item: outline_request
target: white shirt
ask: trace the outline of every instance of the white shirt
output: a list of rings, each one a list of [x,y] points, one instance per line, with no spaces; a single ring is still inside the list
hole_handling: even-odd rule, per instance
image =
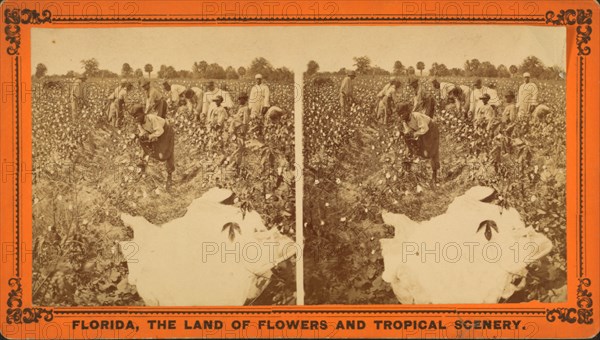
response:
[[[223,97],[223,102],[221,106],[227,109],[233,108],[233,102],[229,93],[220,89],[215,89],[211,92],[205,92],[203,96],[202,111],[203,115],[209,113],[212,109],[216,107],[216,105],[213,99],[220,95]]]
[[[529,113],[530,107],[532,105],[538,105],[537,95],[538,97],[538,90],[537,86],[533,83],[529,82],[530,83],[525,83],[520,85],[517,97],[516,104],[518,110],[519,116]]]
[[[264,84],[255,84],[251,89],[249,99],[249,104],[251,111],[252,115],[256,116],[262,112],[263,107],[270,107],[270,92],[268,87]]]
[[[442,100],[446,100],[448,97],[448,93],[453,90],[456,86],[453,84],[452,83],[440,82],[440,97]]]
[[[173,84],[172,86],[171,84],[171,89],[169,92],[169,97],[170,102],[178,102],[180,97],[182,93],[184,93],[187,89],[185,86],[177,84]]]

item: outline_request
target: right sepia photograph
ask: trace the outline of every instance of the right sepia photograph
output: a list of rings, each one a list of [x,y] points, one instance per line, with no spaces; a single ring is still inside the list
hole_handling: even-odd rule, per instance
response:
[[[566,69],[566,32],[564,27],[484,26],[370,27],[315,27],[310,56],[303,78],[303,172],[304,277],[305,304],[481,304],[566,301]]]

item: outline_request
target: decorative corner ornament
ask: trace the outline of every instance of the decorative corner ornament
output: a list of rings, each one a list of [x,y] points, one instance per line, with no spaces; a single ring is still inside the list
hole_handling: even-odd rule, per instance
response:
[[[21,42],[20,27],[21,24],[41,24],[49,22],[52,22],[52,15],[49,10],[45,10],[40,13],[36,10],[12,8],[14,9],[7,8],[4,12],[5,33],[6,35],[5,40],[9,42],[10,46],[6,50],[9,55],[14,55],[18,54]]]
[[[577,293],[577,308],[559,308],[551,309],[546,311],[546,319],[550,322],[556,321],[557,319],[563,322],[583,324],[593,324],[593,312],[592,305],[593,307],[592,293],[583,287],[589,287],[592,281],[588,278],[580,278]]]
[[[22,308],[23,303],[22,300],[22,293],[21,278],[11,278],[8,282],[10,288],[9,297],[7,301],[8,306],[6,320],[6,324],[37,323],[42,318],[49,323],[53,318],[53,310],[38,307],[26,308]]]
[[[576,41],[578,50],[578,55],[583,56],[589,55],[591,53],[591,49],[587,44],[590,40],[590,36],[592,32],[592,10],[589,9],[585,10],[580,9],[576,10],[572,9],[562,10],[557,14],[553,11],[548,11],[545,16],[546,20],[546,23],[550,23],[554,25],[573,25],[578,24]]]

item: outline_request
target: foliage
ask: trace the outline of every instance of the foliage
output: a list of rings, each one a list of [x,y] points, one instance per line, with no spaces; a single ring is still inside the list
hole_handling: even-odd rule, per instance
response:
[[[422,72],[425,68],[425,64],[421,61],[419,61],[416,66],[416,68],[420,71],[420,75],[422,75]]]
[[[47,72],[47,68],[43,63],[39,63],[36,67],[35,76],[37,79],[41,78],[45,76]]]
[[[353,58],[355,69],[356,67],[356,72],[359,74],[366,74],[370,71],[371,67],[371,59],[367,56],[363,56],[359,57],[355,57]]]
[[[121,72],[121,76],[127,78],[132,76],[133,74],[133,69],[130,65],[129,63],[124,63],[122,66]]]
[[[424,221],[444,213],[452,199],[478,184],[497,188],[499,204],[516,208],[527,225],[550,238],[554,246],[550,254],[540,261],[531,264],[524,289],[507,301],[518,302],[535,300],[550,301],[557,298],[554,292],[566,283],[566,210],[565,170],[566,164],[565,83],[555,81],[537,81],[541,99],[551,108],[551,114],[541,119],[528,119],[509,124],[494,124],[494,130],[474,126],[455,111],[454,106],[442,107],[438,93],[432,89],[430,82],[423,82],[424,89],[432,94],[437,102],[435,120],[439,126],[442,167],[438,176],[441,181],[439,188],[429,186],[431,170],[428,161],[412,162],[401,131],[398,118],[394,117],[384,126],[375,119],[377,100],[376,94],[389,80],[385,77],[358,77],[355,81],[355,102],[347,115],[342,115],[335,92],[341,79],[338,75],[333,85],[314,88],[308,84],[304,89],[304,146],[305,172],[304,176],[305,274],[307,304],[326,303],[344,304],[355,303],[398,303],[390,287],[381,278],[383,263],[378,239],[393,237],[393,229],[382,222],[381,211],[402,213],[417,221]],[[497,91],[501,97],[510,90],[515,92],[521,82],[516,79],[503,79],[498,81]],[[401,100],[409,103],[414,93],[403,80]],[[469,84],[471,79],[460,77],[444,77],[437,80],[459,84]],[[482,225],[482,232],[493,239],[495,230],[493,224]]]
[[[83,74],[87,77],[92,77],[96,76],[99,72],[99,62],[94,58],[90,58],[92,59],[85,59],[81,61],[84,72]]]
[[[151,78],[151,73],[153,70],[153,66],[151,64],[147,64],[144,66],[144,70],[147,74],[148,72],[148,78]]]
[[[184,109],[169,108],[176,137],[176,170],[174,174],[174,185],[169,191],[165,190],[166,176],[163,163],[152,160],[143,175],[136,166],[142,156],[138,143],[131,137],[138,131],[133,119],[126,114],[123,127],[115,128],[106,122],[105,99],[118,84],[116,79],[91,79],[86,82],[94,91],[87,91],[80,115],[71,115],[67,80],[57,79],[57,85],[43,88],[42,82],[37,83],[32,102],[32,145],[34,173],[33,182],[33,303],[41,305],[65,306],[80,305],[144,305],[134,286],[127,281],[127,260],[135,259],[137,246],[131,242],[122,247],[117,244],[133,239],[132,230],[124,226],[119,217],[122,212],[146,217],[151,223],[159,225],[183,215],[192,200],[213,186],[229,187],[237,197],[234,204],[242,210],[256,210],[263,218],[268,229],[276,228],[290,237],[295,238],[294,146],[293,84],[269,82],[273,99],[288,113],[277,122],[252,121],[248,134],[241,136],[210,131],[203,121],[197,121]],[[247,304],[289,304],[295,302],[294,258],[278,265],[268,287],[262,295]],[[225,82],[234,98],[242,91],[248,91],[253,81],[232,80]],[[145,96],[137,85],[128,95],[126,106],[141,102]],[[189,80],[180,82],[189,87],[200,85],[199,81]],[[226,233],[236,230],[235,226],[229,226]]]
[[[318,72],[320,66],[319,65],[316,61],[312,60],[308,62],[307,67],[306,75],[310,76],[313,75]]]

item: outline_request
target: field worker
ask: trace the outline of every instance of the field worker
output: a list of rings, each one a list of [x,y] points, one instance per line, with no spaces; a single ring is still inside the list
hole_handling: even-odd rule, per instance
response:
[[[144,90],[146,103],[145,106],[145,114],[153,114],[165,119],[167,115],[167,105],[166,101],[160,91],[151,84],[150,80],[144,78],[142,85],[142,89]]]
[[[490,97],[489,104],[496,110],[502,105],[502,101],[498,95],[496,88],[496,82],[492,81],[490,81],[487,86],[485,94],[486,93],[490,95]]]
[[[488,88],[482,85],[482,79],[477,79],[473,82],[473,86],[470,95],[468,116],[473,117],[479,107],[484,105],[481,99],[484,94],[488,92]]]
[[[538,89],[536,84],[530,82],[530,73],[526,72],[523,75],[524,79],[524,83],[520,85],[517,96],[516,106],[518,111],[519,118],[523,118],[532,113],[538,103]]]
[[[515,94],[511,91],[510,91],[505,95],[506,105],[503,112],[501,116],[501,121],[506,124],[514,123],[516,121],[517,117],[517,112],[515,102]]]
[[[209,112],[212,108],[214,105],[213,99],[218,95],[218,91],[213,81],[209,81],[206,86],[206,90],[203,95],[202,104],[202,113],[203,117],[207,118]],[[208,123],[208,118],[207,120],[207,125]]]
[[[400,91],[401,82],[395,78],[397,77],[392,77],[389,83],[385,85],[383,89],[377,94],[379,101],[377,109],[377,119],[381,120],[386,125],[388,118],[394,107],[394,101],[396,98],[395,94]]]
[[[265,122],[266,124],[270,123],[274,123],[278,121],[279,119],[285,115],[285,111],[281,108],[275,105],[271,105],[268,109],[265,115]]]
[[[448,92],[448,98],[447,103],[454,103],[455,107],[457,111],[465,116],[465,118],[468,118],[467,114],[469,109],[470,103],[470,98],[471,90],[469,86],[463,85],[456,86]]]
[[[222,106],[224,99],[221,95],[217,95],[212,101],[216,104],[212,108],[207,117],[207,126],[210,130],[217,131],[221,131],[224,125],[224,124],[228,117],[227,111],[223,105]]]
[[[262,117],[270,105],[270,91],[267,85],[263,84],[263,78],[261,74],[255,74],[255,80],[256,84],[251,88],[250,92],[249,103],[252,117]]]
[[[142,161],[138,165],[144,172],[150,157],[162,162],[166,162],[167,178],[166,186],[168,190],[172,183],[172,174],[175,169],[174,144],[175,134],[173,129],[169,123],[164,119],[154,114],[145,114],[145,108],[141,105],[137,104],[132,109],[131,113],[138,125],[139,132],[138,137],[143,153]]]
[[[343,114],[349,111],[351,105],[354,100],[353,94],[354,82],[356,75],[355,71],[350,70],[347,75],[343,80],[341,84],[340,91],[340,106]]]
[[[84,83],[86,80],[86,76],[82,75],[76,78],[71,89],[70,94],[71,110],[72,118],[74,119],[78,116],[79,112],[83,106],[84,102]]]
[[[227,111],[233,107],[233,102],[229,93],[226,90],[225,92],[221,89],[217,88],[214,82],[210,81],[207,85],[207,91],[203,93],[202,114],[205,117],[214,109],[216,105],[214,100],[217,96],[221,96],[223,99],[222,105]]]
[[[109,102],[108,115],[108,122],[113,124],[114,127],[118,127],[121,125],[123,118],[123,113],[125,105],[125,100],[128,93],[132,89],[133,85],[125,79],[122,79],[119,86],[114,90],[108,98]]]
[[[229,111],[234,105],[231,95],[226,84],[222,83],[220,87],[220,91],[219,95],[223,96],[223,101],[222,105],[225,109]]]
[[[550,112],[551,110],[543,101],[538,104],[533,111],[532,115],[535,119],[544,120],[545,120],[545,118]]]
[[[202,102],[204,93],[201,88],[197,87],[191,87],[184,92],[184,97],[186,101],[186,105],[188,112],[194,116],[198,120],[200,120],[200,115],[202,108]]]
[[[411,112],[411,104],[400,105],[398,110],[403,126],[405,140],[410,149],[418,155],[431,160],[432,172],[432,183],[435,184],[437,180],[437,172],[440,167],[439,144],[439,131],[437,126],[429,116],[421,112]]]
[[[413,90],[415,94],[413,101],[413,112],[420,112],[426,115],[431,118],[435,111],[435,100],[430,94],[426,93],[422,85],[417,78],[413,78],[413,79],[409,81],[409,85]]]
[[[174,84],[170,85],[168,81],[164,81],[162,85],[164,89],[167,93],[167,102],[168,106],[175,105],[179,106],[180,102],[185,99],[184,94],[187,90],[186,86],[178,84]]]
[[[479,99],[481,100],[483,105],[479,106],[476,111],[474,117],[474,126],[485,126],[487,127],[489,123],[493,121],[495,117],[495,111],[489,103],[490,95],[485,92]]]
[[[245,136],[246,132],[248,131],[248,127],[250,120],[250,109],[248,105],[248,96],[245,92],[239,95],[238,100],[239,107],[237,113],[233,117],[229,129],[229,133],[236,136],[241,137]]]

